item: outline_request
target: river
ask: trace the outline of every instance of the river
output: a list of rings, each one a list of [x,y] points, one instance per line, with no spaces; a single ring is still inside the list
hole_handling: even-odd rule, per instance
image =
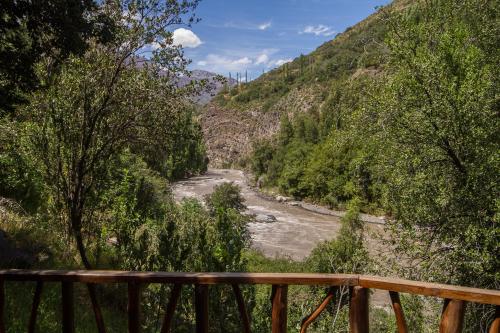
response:
[[[339,217],[315,212],[286,203],[268,199],[260,195],[248,185],[244,174],[241,170],[227,169],[209,169],[205,174],[177,182],[173,185],[173,192],[176,200],[181,200],[188,197],[203,199],[203,196],[212,192],[215,186],[224,182],[232,182],[240,187],[249,214],[256,214],[261,222],[252,222],[249,226],[252,242],[252,247],[261,251],[267,256],[271,257],[278,256],[285,256],[295,260],[301,260],[308,256],[314,247],[322,241],[333,239],[338,233],[341,226]],[[381,225],[373,224],[369,229],[374,230],[381,229]],[[262,222],[264,219],[273,220],[272,222]]]

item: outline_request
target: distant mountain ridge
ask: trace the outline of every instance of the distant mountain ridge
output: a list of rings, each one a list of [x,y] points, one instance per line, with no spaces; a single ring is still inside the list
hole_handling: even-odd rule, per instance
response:
[[[176,78],[174,83],[179,87],[183,87],[194,81],[207,80],[207,88],[198,95],[193,97],[193,101],[197,104],[201,105],[205,105],[212,100],[212,98],[222,91],[224,87],[232,88],[238,84],[238,80],[221,76],[225,81],[225,82],[218,79],[221,75],[204,70],[195,69],[190,71],[188,75],[183,75]],[[144,57],[135,57],[135,66],[138,68],[142,68],[151,61]],[[167,75],[167,70],[162,70],[159,75]]]
[[[226,86],[231,87],[235,86],[238,82],[234,79],[230,78],[224,78],[226,82],[222,82],[216,78],[220,75],[215,73],[203,70],[195,69],[190,72],[189,77],[188,75],[182,76],[178,78],[177,85],[181,87],[186,85],[193,81],[207,80],[207,89],[197,96],[193,98],[196,103],[201,105],[205,105]]]

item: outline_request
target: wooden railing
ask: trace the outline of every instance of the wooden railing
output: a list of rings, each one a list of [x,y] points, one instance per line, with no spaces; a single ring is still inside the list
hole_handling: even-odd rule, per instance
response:
[[[250,333],[250,320],[240,288],[241,284],[263,284],[272,285],[271,301],[272,305],[272,333],[287,332],[287,294],[289,285],[321,285],[330,287],[326,297],[316,310],[303,320],[300,332],[305,333],[308,327],[321,313],[335,296],[336,290],[342,286],[349,286],[349,322],[350,332],[356,333],[369,332],[369,289],[385,290],[389,292],[396,319],[398,332],[409,332],[399,296],[399,292],[442,298],[444,302],[440,326],[440,333],[461,332],[467,302],[472,302],[496,305],[496,316],[489,330],[490,333],[500,333],[500,291],[412,281],[371,276],[340,274],[291,274],[269,273],[186,273],[109,271],[0,270],[0,333],[6,333],[4,320],[5,304],[4,281],[34,281],[36,284],[29,323],[28,332],[34,332],[38,308],[44,283],[61,283],[62,311],[62,332],[75,332],[73,301],[73,283],[84,283],[90,286],[108,283],[128,283],[128,328],[131,333],[140,332],[140,316],[141,286],[150,283],[173,284],[170,299],[163,320],[161,333],[169,333],[176,306],[181,295],[181,285],[195,285],[196,331],[202,333],[209,332],[208,291],[211,284],[226,284],[232,286],[241,317],[242,332]]]

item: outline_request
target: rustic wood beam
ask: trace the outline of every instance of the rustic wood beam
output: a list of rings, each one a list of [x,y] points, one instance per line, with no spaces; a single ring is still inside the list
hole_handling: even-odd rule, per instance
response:
[[[273,285],[271,298],[272,304],[272,333],[287,333],[287,303],[288,285]]]
[[[351,288],[350,292],[349,313],[349,317],[350,333],[369,333],[369,289],[357,286]]]
[[[439,330],[440,333],[458,333],[462,331],[464,317],[466,305],[466,301],[445,299],[444,302]]]
[[[63,333],[74,333],[75,331],[74,315],[73,286],[72,282],[65,281],[61,283],[62,299],[62,329]]]
[[[166,309],[165,313],[161,330],[161,333],[169,333],[170,331],[171,325],[177,304],[181,294],[182,286],[181,284],[175,284],[171,292],[169,302]]]
[[[236,284],[232,284],[233,292],[234,292],[238,307],[242,323],[243,332],[246,333],[250,333],[251,331],[250,321],[244,300],[240,287]]]
[[[94,283],[89,283],[88,282],[87,287],[92,305],[93,313],[94,311],[94,316],[96,321],[97,329],[98,333],[106,333],[104,321],[100,306],[97,300],[97,293],[96,289],[97,287]]]
[[[4,333],[6,332],[4,319],[5,307],[5,292],[4,287],[5,287],[3,279],[0,279],[0,333]]]
[[[36,321],[39,304],[40,304],[41,296],[43,288],[43,282],[41,281],[37,281],[34,294],[31,311],[28,327],[28,333],[34,333],[35,331],[36,325]]]
[[[196,333],[208,333],[208,310],[209,306],[208,299],[208,285],[198,284],[195,287],[195,300],[196,322]]]
[[[399,333],[408,333],[408,330],[403,310],[400,299],[399,293],[392,291],[389,292],[393,309],[395,314],[397,327]]]
[[[129,333],[140,333],[140,294],[141,284],[134,282],[129,282],[128,285],[128,329]]]
[[[328,293],[319,306],[307,317],[303,319],[301,326],[300,333],[306,333],[309,325],[323,312],[327,305],[331,302],[334,297],[336,292],[339,288],[337,287],[330,287]]]

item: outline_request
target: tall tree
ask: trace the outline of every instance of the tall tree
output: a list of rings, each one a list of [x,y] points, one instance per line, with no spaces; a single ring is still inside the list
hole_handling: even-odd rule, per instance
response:
[[[43,78],[53,80],[48,88],[36,94],[28,108],[34,128],[33,135],[34,152],[43,163],[47,180],[67,208],[68,220],[85,268],[92,266],[85,250],[82,232],[86,223],[91,223],[91,214],[86,209],[91,199],[99,189],[98,184],[107,172],[107,162],[123,149],[139,142],[163,138],[175,113],[180,111],[182,104],[182,90],[176,88],[168,77],[184,70],[186,63],[182,56],[182,50],[172,45],[172,33],[167,30],[170,26],[184,22],[182,16],[191,12],[198,2],[167,2],[163,4],[153,0],[104,4],[102,9],[120,25],[115,42],[105,45],[95,42],[83,57],[70,57],[63,65],[58,76]],[[161,46],[154,53],[154,62],[138,67],[136,53],[154,42]],[[169,70],[167,77],[158,75],[160,66]],[[187,21],[191,23],[194,18],[190,16]]]
[[[115,36],[112,42],[103,44],[96,39],[89,41],[90,48],[81,57],[71,56],[62,64],[56,76],[50,73],[51,59],[45,59],[39,67],[40,80],[48,87],[36,93],[27,109],[31,129],[33,154],[37,156],[56,205],[63,224],[74,240],[83,265],[87,270],[94,267],[87,245],[92,242],[93,231],[97,229],[95,215],[100,203],[100,197],[105,190],[112,160],[130,146],[164,139],[183,105],[182,91],[186,91],[190,88],[177,89],[170,79],[180,72],[184,72],[187,61],[183,58],[182,49],[173,45],[172,33],[169,29],[174,25],[194,22],[195,18],[192,12],[199,1],[155,1],[124,0],[105,2],[100,6],[100,11],[113,20],[116,27]],[[94,288],[89,286],[100,333],[104,330]],[[144,48],[154,48],[152,62],[139,64],[141,60],[138,56]],[[168,74],[160,75],[160,69]]]
[[[474,0],[461,2],[450,0],[416,2],[409,10],[394,16],[390,23],[393,28],[389,40],[392,72],[389,76],[386,90],[382,97],[381,127],[387,149],[383,163],[388,175],[388,204],[394,216],[393,231],[398,232],[393,236],[399,240],[397,252],[408,255],[407,262],[417,261],[419,269],[412,271],[413,277],[494,289],[500,288],[500,236],[498,199],[500,191],[498,179],[499,165],[498,129],[499,125],[498,92],[500,72],[498,48],[499,43],[498,22],[499,6],[497,1]],[[477,331],[481,321],[489,316],[480,315],[472,323],[471,331]]]

